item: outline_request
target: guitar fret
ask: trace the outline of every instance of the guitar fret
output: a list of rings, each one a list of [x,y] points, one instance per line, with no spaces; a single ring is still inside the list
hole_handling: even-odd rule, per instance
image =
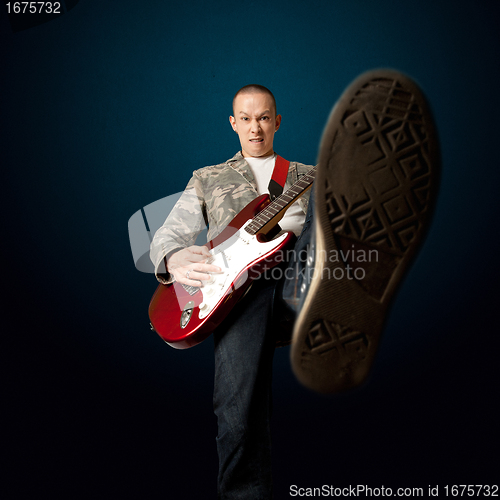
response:
[[[302,194],[313,182],[317,167],[314,167],[296,182],[284,193],[279,196],[272,202],[254,217],[252,221],[245,229],[249,234],[254,235],[272,219],[282,211],[284,210],[286,206],[302,195]]]

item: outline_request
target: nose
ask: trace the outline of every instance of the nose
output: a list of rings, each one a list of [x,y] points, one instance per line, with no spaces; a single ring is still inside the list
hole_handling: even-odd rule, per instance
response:
[[[258,133],[260,130],[260,125],[259,120],[255,119],[251,121],[251,131],[254,133]]]

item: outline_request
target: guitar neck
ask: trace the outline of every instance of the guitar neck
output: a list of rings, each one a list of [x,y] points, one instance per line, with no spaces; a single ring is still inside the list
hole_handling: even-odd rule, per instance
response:
[[[314,167],[296,182],[285,192],[280,195],[253,218],[252,221],[245,229],[249,234],[254,235],[258,233],[266,233],[279,222],[288,208],[299,198],[310,189],[314,180],[317,167]]]

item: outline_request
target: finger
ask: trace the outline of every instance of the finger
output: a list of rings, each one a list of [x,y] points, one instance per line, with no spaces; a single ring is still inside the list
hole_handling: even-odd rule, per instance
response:
[[[198,263],[192,270],[204,273],[212,273],[216,274],[222,272],[222,269],[218,266],[211,264],[202,263]]]
[[[192,279],[191,273],[189,274],[189,278],[186,277],[186,273],[184,273],[176,271],[174,274],[175,280],[179,283],[183,285],[188,286],[200,287],[202,286],[202,282],[198,280]]]
[[[218,274],[222,272],[221,268],[215,265],[209,264],[203,264],[199,263],[194,266],[185,268],[185,274],[189,274],[189,278],[207,280],[211,279],[211,274]],[[203,275],[203,277],[200,276]]]
[[[200,282],[201,281],[207,281],[211,279],[211,275],[210,274],[198,271],[190,271],[189,274],[188,280]]]
[[[192,247],[188,247],[188,248],[192,253],[200,255],[205,255],[203,256],[209,257],[211,256],[210,252],[207,247],[203,246],[190,246]]]
[[[219,273],[223,270],[218,266],[211,264],[211,259],[206,259],[202,256],[196,256],[192,255],[188,263],[193,264],[191,267],[189,264],[184,265],[187,269],[191,269],[203,272]],[[209,256],[212,258],[212,255]]]
[[[188,258],[189,261],[195,263],[197,263],[202,262],[202,263],[206,262],[207,259],[211,257],[211,255],[208,256],[196,254],[191,254]]]

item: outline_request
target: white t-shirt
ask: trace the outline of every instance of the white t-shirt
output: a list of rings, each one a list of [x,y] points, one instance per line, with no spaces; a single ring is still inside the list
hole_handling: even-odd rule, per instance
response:
[[[259,195],[264,194],[269,194],[268,186],[274,169],[277,153],[263,158],[257,157],[244,157],[251,169],[256,181]],[[288,208],[284,216],[280,221],[279,224],[282,229],[288,231],[293,231],[297,237],[300,235],[305,219],[305,215],[297,201]],[[287,181],[284,187],[284,192],[291,187]]]

